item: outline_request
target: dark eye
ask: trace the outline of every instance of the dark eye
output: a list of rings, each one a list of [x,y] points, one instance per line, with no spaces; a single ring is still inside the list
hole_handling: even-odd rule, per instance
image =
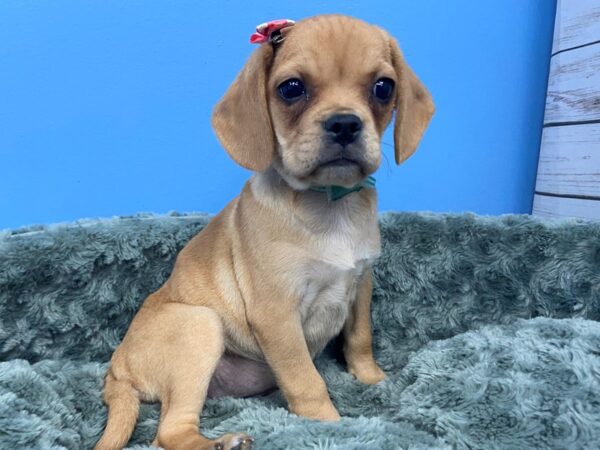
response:
[[[377,100],[381,102],[385,102],[389,101],[392,95],[394,89],[394,85],[395,85],[394,81],[388,78],[382,78],[377,80],[373,86],[373,94]]]
[[[289,101],[293,101],[297,100],[302,97],[305,96],[306,92],[305,87],[302,81],[298,79],[290,79],[283,82],[278,86],[278,90],[280,95],[284,100]]]

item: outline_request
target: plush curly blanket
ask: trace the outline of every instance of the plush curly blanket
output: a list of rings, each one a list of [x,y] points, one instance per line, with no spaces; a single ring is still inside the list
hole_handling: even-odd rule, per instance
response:
[[[376,267],[372,317],[376,358],[389,376],[377,386],[363,386],[346,373],[336,345],[331,345],[316,363],[343,418],[340,423],[315,423],[289,414],[278,391],[260,398],[208,400],[200,424],[209,437],[228,431],[245,431],[255,437],[258,449],[584,449],[600,448],[600,299],[600,224],[571,220],[548,222],[526,216],[479,217],[472,215],[413,214],[382,214],[383,253]],[[0,232],[0,449],[88,449],[94,444],[105,424],[106,412],[101,399],[102,379],[110,356],[144,297],[167,278],[180,248],[209,221],[208,215],[139,216]],[[157,427],[158,405],[145,405],[129,448],[147,449]]]

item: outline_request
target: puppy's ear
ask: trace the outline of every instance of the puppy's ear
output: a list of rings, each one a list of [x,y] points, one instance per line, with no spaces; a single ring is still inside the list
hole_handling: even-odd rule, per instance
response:
[[[271,45],[261,45],[251,56],[244,67],[226,93],[213,110],[212,124],[221,143],[232,158],[240,165],[253,171],[262,171],[268,168],[271,163],[275,150],[275,139],[268,108],[267,95],[267,87],[268,75],[273,59],[273,50]]]
[[[415,151],[433,115],[435,108],[430,94],[406,63],[397,43],[393,38],[389,38],[393,64],[398,78],[398,86],[396,92],[396,113],[394,133],[395,160],[398,165],[411,156]]]

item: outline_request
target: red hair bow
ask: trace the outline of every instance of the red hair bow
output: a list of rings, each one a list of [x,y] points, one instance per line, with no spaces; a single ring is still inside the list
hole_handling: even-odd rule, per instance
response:
[[[257,26],[256,32],[251,35],[250,39],[250,43],[255,44],[259,44],[272,41],[272,34],[284,28],[294,25],[296,23],[292,20],[286,19],[280,19],[263,23]]]

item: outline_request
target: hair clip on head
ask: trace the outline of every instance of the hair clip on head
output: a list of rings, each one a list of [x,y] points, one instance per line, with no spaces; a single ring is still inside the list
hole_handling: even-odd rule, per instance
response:
[[[251,35],[250,39],[250,43],[255,44],[260,44],[269,42],[275,45],[281,43],[284,38],[281,32],[281,29],[292,26],[296,23],[292,20],[286,19],[280,19],[262,23],[256,27],[256,32]]]

